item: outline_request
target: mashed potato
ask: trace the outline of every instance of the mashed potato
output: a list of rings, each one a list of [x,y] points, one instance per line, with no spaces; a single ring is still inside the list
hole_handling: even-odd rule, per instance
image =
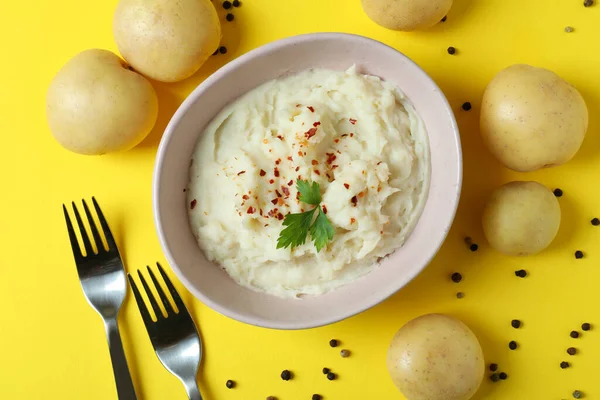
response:
[[[296,297],[321,294],[353,281],[374,269],[379,260],[401,246],[416,224],[426,201],[430,171],[428,139],[422,122],[399,88],[376,77],[361,75],[352,68],[347,71],[308,70],[296,75],[268,82],[247,93],[219,113],[201,135],[193,156],[188,191],[188,200],[190,224],[206,257],[221,266],[240,285],[281,297]],[[310,240],[296,248],[276,249],[285,214],[307,211],[313,207],[297,201],[296,182],[300,178],[319,183],[323,199],[322,204],[336,232],[332,242],[318,253]]]

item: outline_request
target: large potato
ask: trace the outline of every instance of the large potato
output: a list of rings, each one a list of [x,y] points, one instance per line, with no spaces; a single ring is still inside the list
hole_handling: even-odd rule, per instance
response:
[[[497,250],[508,255],[527,255],[539,252],[548,246],[554,239],[559,229],[561,217],[560,206],[554,194],[546,187],[536,182],[511,182],[502,186],[493,192],[485,208],[482,220],[484,233],[491,246]]]
[[[407,400],[468,400],[476,393],[482,381],[484,373],[484,359],[481,347],[475,335],[464,323],[447,315],[437,314],[429,314],[417,318],[404,325],[395,335],[388,350],[387,359],[387,366],[392,379]]]
[[[104,50],[93,49],[82,52],[74,57],[59,71],[50,84],[47,94],[47,117],[51,133],[62,146],[73,152],[89,155],[97,155],[130,149],[142,141],[153,128],[158,115],[158,99],[150,82],[140,75],[129,70],[127,65],[114,53]]]
[[[562,164],[570,160],[576,153],[582,144],[588,125],[588,111],[584,100],[578,91],[567,82],[551,71],[526,65],[513,65],[499,72],[488,85],[484,93],[480,119],[481,134],[484,142],[494,156],[507,167],[517,171],[525,172]]]
[[[218,47],[221,39],[221,27],[217,13],[210,0],[120,0],[115,11],[113,23],[113,32],[118,48],[122,55],[136,70],[153,79],[165,82],[176,82],[192,76]]]
[[[365,12],[374,22],[388,29],[404,31],[410,31],[428,28],[439,22],[448,12],[452,5],[452,0],[362,0],[362,5]]]

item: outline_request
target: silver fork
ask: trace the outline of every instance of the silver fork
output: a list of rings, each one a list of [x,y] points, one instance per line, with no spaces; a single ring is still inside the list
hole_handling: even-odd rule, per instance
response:
[[[202,354],[202,345],[197,328],[184,303],[170,280],[159,263],[156,265],[177,308],[176,313],[151,268],[147,267],[148,273],[159,296],[159,300],[154,296],[142,273],[138,270],[139,278],[150,302],[152,310],[156,316],[156,321],[153,320],[132,276],[127,274],[143,320],[152,344],[159,359],[165,368],[179,379],[184,384],[189,400],[202,400],[196,379]],[[159,306],[158,301],[162,302],[167,315],[163,315]]]
[[[93,246],[78,210],[74,202],[72,204],[74,214],[82,239],[85,251],[85,256],[81,251],[74,228],[65,205],[63,204],[64,215],[79,277],[84,294],[88,302],[100,315],[104,322],[119,400],[133,400],[137,399],[124,352],[118,328],[117,318],[126,294],[127,286],[124,267],[117,247],[106,220],[96,200],[91,198],[100,224],[100,228],[106,240],[108,248],[105,248],[100,235],[99,230],[85,201],[82,201],[86,217],[97,249],[97,253],[93,251]]]

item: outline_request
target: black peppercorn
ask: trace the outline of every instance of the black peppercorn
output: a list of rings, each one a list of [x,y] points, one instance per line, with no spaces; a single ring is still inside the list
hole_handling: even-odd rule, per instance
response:
[[[230,13],[229,12],[226,16],[226,20],[230,22],[234,20],[234,15]]]
[[[579,399],[583,398],[583,393],[581,391],[577,390],[575,390],[572,395],[575,399]]]
[[[585,8],[586,7],[590,7],[594,4],[594,0],[585,0],[583,4]]]
[[[499,379],[499,374],[494,373],[494,374],[491,375],[490,378],[492,382],[496,382],[499,381],[500,377]]]
[[[230,389],[234,388],[235,386],[235,382],[231,380],[227,380],[226,383],[226,387]]]
[[[281,374],[281,378],[286,381],[289,381],[292,377],[292,375],[290,371],[288,370],[283,370]]]
[[[470,250],[474,252],[478,250],[478,245],[476,244],[471,244],[469,248],[470,248]]]
[[[570,337],[573,338],[577,338],[579,337],[579,333],[576,331],[571,331],[570,333]]]
[[[511,341],[510,343],[509,341],[509,346],[510,350],[516,350],[518,346],[516,342],[515,341]]]
[[[501,380],[505,380],[509,377],[508,376],[505,372],[501,372],[499,375],[499,377]]]
[[[583,252],[579,250],[578,249],[575,253],[575,258],[578,259],[582,259],[584,256]]]
[[[527,272],[526,271],[521,269],[522,270],[515,271],[515,275],[518,277],[523,278],[527,276]]]
[[[447,20],[447,16],[444,16],[441,20],[441,22],[445,22]]]
[[[219,49],[219,52],[222,54],[226,54],[227,52],[227,48],[225,46],[221,46]]]
[[[462,108],[464,111],[468,111],[471,110],[472,106],[470,102],[465,102],[464,104],[463,102]]]
[[[340,354],[342,358],[346,358],[349,357],[350,353],[350,351],[346,349],[344,349],[340,351]]]
[[[224,1],[222,5],[223,8],[226,9],[230,9],[232,7],[232,3],[229,1]]]
[[[278,399],[274,396],[269,396],[265,399],[268,400],[276,400]]]
[[[455,48],[451,46],[450,48],[449,46],[447,50],[448,54],[453,55],[456,53],[456,49]]]
[[[330,371],[330,369],[325,367],[325,368],[322,369],[323,374],[325,374],[325,375],[329,373]]]
[[[596,218],[594,218],[591,220],[591,224],[594,226],[599,226],[600,224],[600,219]]]
[[[583,331],[589,331],[591,329],[591,325],[588,323],[583,323],[581,327]]]
[[[556,197],[562,197],[563,193],[563,192],[560,188],[556,188],[553,192]]]
[[[571,365],[568,362],[564,361],[560,363],[560,367],[563,369],[565,369],[569,367]]]
[[[336,379],[336,374],[331,372],[330,371],[327,375],[327,379],[331,381]]]
[[[238,0],[234,0],[232,3],[234,7],[240,7],[241,5],[240,1]]]
[[[572,347],[570,347],[567,349],[567,353],[572,356],[576,354],[577,352],[576,348]]]
[[[490,371],[494,372],[497,371],[498,367],[498,364],[494,363],[491,363],[489,367]]]
[[[511,321],[511,326],[516,329],[520,328],[521,324],[521,321],[520,321],[516,319],[515,319]]]
[[[312,396],[312,400],[322,400],[322,396],[318,394],[313,394]]]
[[[462,279],[462,275],[460,273],[456,272],[451,275],[451,280],[455,283],[459,283]]]
[[[330,346],[333,347],[337,347],[339,344],[338,340],[334,339],[331,339],[329,343]]]
[[[459,300],[460,299],[464,298],[465,294],[462,292],[457,292],[456,296]]]

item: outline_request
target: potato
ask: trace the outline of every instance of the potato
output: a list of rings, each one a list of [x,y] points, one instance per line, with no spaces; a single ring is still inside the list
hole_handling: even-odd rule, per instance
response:
[[[484,143],[495,157],[507,167],[516,171],[526,172],[562,164],[570,160],[578,151],[584,139],[588,124],[588,112],[584,99],[575,88],[551,71],[526,65],[513,65],[499,72],[488,85],[484,93],[480,118],[480,130]]]
[[[395,335],[391,342],[387,356],[387,368],[396,386],[408,400],[468,400],[476,393],[482,381],[484,373],[484,359],[481,347],[475,335],[464,323],[450,316],[439,314],[429,314],[417,318],[404,325]]]
[[[218,47],[221,39],[221,27],[217,13],[212,3],[208,0],[120,0],[115,11],[113,22],[113,32],[118,48],[125,60],[141,73],[155,80],[166,82],[180,81],[193,75]]]
[[[554,239],[559,229],[561,217],[560,206],[554,194],[546,187],[536,182],[510,182],[494,191],[485,208],[482,219],[484,234],[491,246],[497,250],[508,255],[527,255],[539,252],[547,247]]]
[[[388,29],[403,31],[410,31],[429,28],[439,22],[448,12],[452,5],[452,0],[361,0],[364,11],[374,22]]]
[[[47,94],[47,118],[51,132],[58,142],[67,149],[80,154],[97,155],[130,149],[143,140],[152,129],[156,121],[158,112],[158,100],[152,85],[142,76],[128,69],[127,65],[116,55],[110,51],[94,49],[81,52],[73,58],[59,71],[50,84]]]

